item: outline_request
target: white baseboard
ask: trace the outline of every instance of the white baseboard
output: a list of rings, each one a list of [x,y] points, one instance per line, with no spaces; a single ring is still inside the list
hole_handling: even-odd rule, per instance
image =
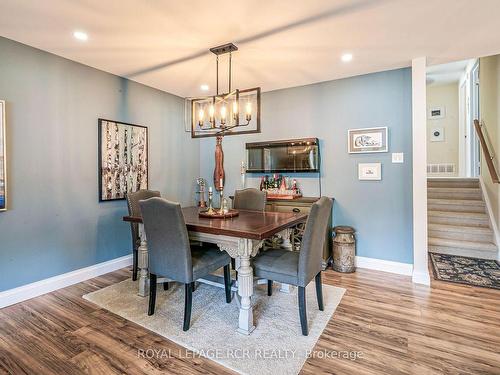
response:
[[[8,290],[0,292],[0,308],[1,308],[33,298],[83,281],[123,268],[131,265],[133,261],[132,255],[128,255],[122,257],[80,269],[56,276]]]
[[[402,263],[372,258],[356,256],[355,259],[356,263],[356,267],[370,269],[380,271],[388,272],[408,276],[412,276],[413,268],[413,264]]]
[[[419,272],[413,272],[412,277],[412,282],[417,284],[430,285],[430,276],[428,272],[422,273],[423,272],[417,273]]]

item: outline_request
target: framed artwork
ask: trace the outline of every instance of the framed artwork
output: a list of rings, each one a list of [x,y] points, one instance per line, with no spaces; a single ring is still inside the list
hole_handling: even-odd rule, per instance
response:
[[[348,130],[348,153],[365,153],[388,152],[388,127],[377,127],[375,128],[370,128],[354,129]]]
[[[98,119],[98,133],[99,193],[99,201],[121,200],[125,199],[128,192],[134,192],[138,190],[148,188],[148,127],[103,119]]]
[[[428,119],[431,120],[441,119],[445,118],[446,115],[444,106],[432,106],[428,108]]]
[[[212,127],[209,119],[213,116],[216,123],[220,125],[222,108],[226,114],[226,120],[225,127],[230,129],[223,136],[242,134],[261,133],[260,115],[261,99],[261,88],[256,88],[241,90],[236,90],[228,94],[222,94],[218,96],[214,96],[190,99],[191,107],[191,138],[215,137],[222,129],[219,127]],[[251,109],[251,119],[247,122],[246,115],[246,109]],[[212,108],[213,112],[211,116],[210,112]]]
[[[6,130],[5,101],[0,100],[0,211],[5,211],[7,208],[7,176],[6,167],[7,163],[6,158]]]
[[[358,166],[358,179],[361,180],[381,180],[381,163],[359,163]]]
[[[444,142],[444,128],[442,127],[435,127],[431,129],[430,136],[430,141],[433,142]]]

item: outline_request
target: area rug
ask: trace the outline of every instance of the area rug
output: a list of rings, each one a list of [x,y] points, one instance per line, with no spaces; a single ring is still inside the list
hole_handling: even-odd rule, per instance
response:
[[[489,288],[500,289],[500,266],[498,262],[494,260],[490,260],[435,253],[430,253],[434,274],[435,278],[439,280]]]
[[[148,299],[137,296],[137,283],[129,279],[83,296],[87,300],[126,319],[136,323],[200,355],[215,361],[232,370],[242,374],[298,374],[308,356],[315,355],[313,348],[341,300],[346,289],[323,285],[324,311],[319,311],[316,299],[314,281],[306,289],[306,303],[308,311],[309,335],[304,337],[301,333],[296,287],[290,294],[280,292],[277,284],[271,297],[267,296],[267,285],[256,285],[252,299],[256,328],[251,335],[246,336],[236,332],[239,312],[235,297],[231,304],[226,304],[224,289],[200,283],[193,295],[191,326],[187,332],[182,331],[184,300],[184,286],[173,283],[167,292],[158,287],[155,315],[147,316]],[[144,348],[144,350],[153,350],[156,348]]]

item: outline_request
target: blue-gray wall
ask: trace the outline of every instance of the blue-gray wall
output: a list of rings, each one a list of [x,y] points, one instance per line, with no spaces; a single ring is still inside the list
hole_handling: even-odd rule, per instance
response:
[[[165,197],[188,204],[194,199],[193,183],[199,172],[199,142],[183,130],[184,104],[183,99],[53,55],[0,37],[0,98],[7,101],[7,122],[9,211],[0,213],[0,291],[4,290],[129,254],[131,249],[129,226],[120,219],[126,212],[125,201],[98,203],[97,164],[97,119],[100,117],[149,126],[150,149],[150,188],[160,190]]]
[[[334,215],[334,224],[353,225],[357,231],[357,255],[406,263],[413,263],[412,238],[411,81],[411,69],[401,69],[300,87],[269,92],[262,95],[262,133],[248,136],[229,136],[224,138],[223,147],[225,155],[226,191],[231,192],[240,187],[240,164],[245,158],[244,143],[253,141],[285,139],[300,137],[318,137],[321,142],[322,164],[322,194],[335,198]],[[389,153],[352,155],[347,152],[347,129],[389,126]],[[214,139],[203,139],[201,143],[200,162],[202,175],[212,184]],[[359,181],[357,166],[361,162],[382,162],[382,181]],[[315,196],[319,194],[317,176],[300,175],[298,179],[306,196]],[[391,164],[391,152],[404,152],[404,164]],[[247,186],[257,187],[260,179],[248,175]]]
[[[211,182],[213,168],[214,139],[192,140],[183,128],[184,110],[183,99],[0,37],[0,98],[7,101],[7,122],[9,211],[0,214],[0,291],[12,288],[125,255],[130,253],[129,226],[120,220],[126,209],[125,201],[98,203],[97,164],[97,119],[101,117],[149,126],[150,146],[150,187],[161,191],[165,197],[192,205],[194,194],[193,181],[200,173]],[[265,93],[262,100],[262,134],[225,137],[224,144],[228,193],[239,187],[239,163],[245,159],[244,142],[312,136],[321,139],[323,194],[335,197],[334,223],[356,226],[358,239],[358,255],[412,264],[411,160],[411,77],[409,68]],[[390,152],[405,152],[405,164],[392,164],[390,153],[355,155],[347,154],[347,128],[389,126]],[[357,180],[357,162],[383,162],[382,182],[362,182]],[[299,180],[306,195],[319,195],[317,178],[301,175]],[[248,186],[258,186],[258,179],[249,175]]]

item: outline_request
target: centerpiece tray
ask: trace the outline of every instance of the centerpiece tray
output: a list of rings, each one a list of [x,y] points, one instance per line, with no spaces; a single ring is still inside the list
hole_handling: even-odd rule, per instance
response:
[[[208,210],[205,210],[199,211],[199,217],[208,218],[218,218],[222,219],[235,217],[239,215],[239,211],[231,209],[226,213],[221,213],[219,209],[215,209],[214,208],[213,213],[208,213]]]

